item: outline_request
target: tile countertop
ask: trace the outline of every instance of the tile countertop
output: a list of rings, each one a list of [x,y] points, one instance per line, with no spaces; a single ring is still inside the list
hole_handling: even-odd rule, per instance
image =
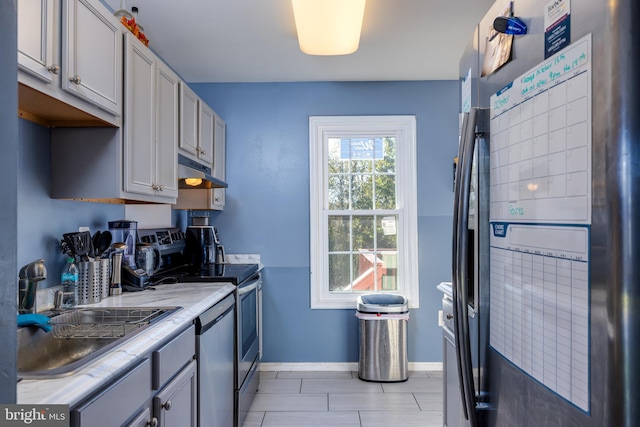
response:
[[[222,283],[183,283],[158,286],[155,291],[148,290],[140,292],[126,292],[119,296],[110,297],[96,304],[87,307],[144,307],[179,306],[183,308],[157,324],[151,326],[142,333],[128,340],[111,351],[93,361],[73,375],[54,379],[23,380],[17,383],[17,404],[67,404],[72,407],[88,396],[124,373],[161,341],[189,325],[197,316],[235,290],[234,285]]]

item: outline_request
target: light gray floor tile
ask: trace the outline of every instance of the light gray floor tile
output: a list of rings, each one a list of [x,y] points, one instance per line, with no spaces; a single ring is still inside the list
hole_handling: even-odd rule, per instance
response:
[[[328,411],[324,412],[267,412],[262,427],[295,426],[301,427],[305,426],[326,427],[334,426],[347,427],[361,427],[358,411]]]
[[[412,393],[416,392],[423,393],[442,393],[443,384],[442,380],[430,379],[426,377],[410,377],[407,381],[403,382],[389,383],[382,383],[382,387],[384,392]]]
[[[409,393],[386,393],[382,394],[374,393],[363,394],[355,393],[335,393],[329,395],[329,410],[332,411],[356,410],[360,411],[375,410],[394,410],[398,411],[407,410],[418,410],[420,409],[413,395]]]
[[[443,372],[441,371],[425,371],[426,374],[429,378],[434,379],[438,379],[442,380],[443,378]]]
[[[301,385],[302,379],[268,379],[261,378],[259,389],[260,393],[299,393],[301,389]]]
[[[415,398],[417,401],[419,406],[422,411],[443,411],[443,393],[414,393]]]
[[[417,377],[420,378],[427,378],[427,372],[425,371],[409,371],[409,378]]]
[[[383,389],[379,383],[368,382],[357,379],[336,379],[330,378],[328,379],[306,378],[302,380],[302,385],[301,392],[304,393],[382,393]]]
[[[242,425],[242,427],[260,427],[262,424],[263,419],[265,415],[265,412],[248,412],[248,413]]]
[[[261,371],[260,374],[260,378],[263,379],[275,379],[277,376],[278,371]]]
[[[348,378],[352,378],[351,371],[285,371],[279,371],[277,375],[277,379],[284,378]]]
[[[415,411],[411,412],[395,411],[362,411],[360,414],[362,427],[421,427],[442,427],[442,414],[437,412],[431,412]]]
[[[258,393],[255,398],[251,406],[251,411],[326,411],[328,407],[326,394],[278,394]]]

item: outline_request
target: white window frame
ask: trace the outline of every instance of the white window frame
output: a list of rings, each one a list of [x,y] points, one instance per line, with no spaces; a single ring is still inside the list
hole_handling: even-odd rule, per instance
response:
[[[352,309],[356,307],[356,300],[359,293],[333,293],[329,291],[328,280],[328,234],[326,217],[328,205],[327,183],[328,175],[328,139],[344,137],[396,137],[396,182],[398,219],[398,290],[388,293],[397,293],[408,297],[410,308],[419,308],[419,284],[417,208],[416,121],[415,116],[310,116],[309,121],[310,182],[310,259],[311,281],[311,309]]]

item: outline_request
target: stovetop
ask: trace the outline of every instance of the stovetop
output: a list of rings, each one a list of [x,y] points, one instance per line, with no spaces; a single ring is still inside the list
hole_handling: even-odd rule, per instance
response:
[[[189,265],[184,265],[163,271],[153,276],[152,281],[158,284],[164,283],[209,282],[228,282],[237,285],[254,276],[258,271],[258,264],[210,264],[197,270]]]

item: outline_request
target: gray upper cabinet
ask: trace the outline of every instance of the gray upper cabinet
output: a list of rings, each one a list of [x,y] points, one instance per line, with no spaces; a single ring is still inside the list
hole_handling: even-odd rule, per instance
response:
[[[182,82],[180,84],[180,130],[179,147],[181,152],[188,157],[197,160],[199,151],[198,136],[198,97],[189,87],[186,83]]]
[[[214,147],[215,125],[216,114],[207,104],[200,99],[186,83],[181,82],[180,87],[180,130],[179,151],[184,155],[190,158],[213,168],[214,162]]]
[[[99,0],[19,0],[18,5],[18,20],[19,110],[22,117],[51,126],[75,126],[79,125],[120,126],[122,111],[122,25]]]
[[[225,159],[226,143],[226,126],[224,120],[216,114],[215,122],[214,141],[214,159],[213,176],[226,182],[226,163]],[[223,210],[225,205],[225,197],[226,189],[222,188],[211,189],[212,194],[211,209],[219,210]]]
[[[213,166],[214,160],[214,146],[215,124],[215,120],[216,116],[214,111],[206,104],[201,100],[199,100],[199,132],[198,137],[199,149],[198,156],[203,162],[209,166]]]
[[[157,68],[157,79],[156,90],[157,96],[156,121],[156,156],[157,162],[156,181],[165,197],[177,198],[178,194],[177,149],[179,138],[179,77],[166,65],[162,61],[158,61]]]
[[[179,78],[145,46],[131,34],[125,34],[125,80],[124,163],[124,190],[128,192],[150,195],[174,204],[178,194],[177,183],[178,98],[178,88]]]
[[[121,74],[122,66],[122,25],[113,15],[105,13],[105,8],[95,0],[69,0],[63,2],[62,51],[63,66],[62,73],[62,86],[64,90],[101,108],[115,115],[120,115],[122,110],[121,104],[122,82]]]
[[[58,0],[22,0],[17,2],[18,12],[18,61],[19,69],[42,81],[46,84],[54,83],[54,76],[61,72],[56,48],[60,44],[56,33],[59,26]]]

